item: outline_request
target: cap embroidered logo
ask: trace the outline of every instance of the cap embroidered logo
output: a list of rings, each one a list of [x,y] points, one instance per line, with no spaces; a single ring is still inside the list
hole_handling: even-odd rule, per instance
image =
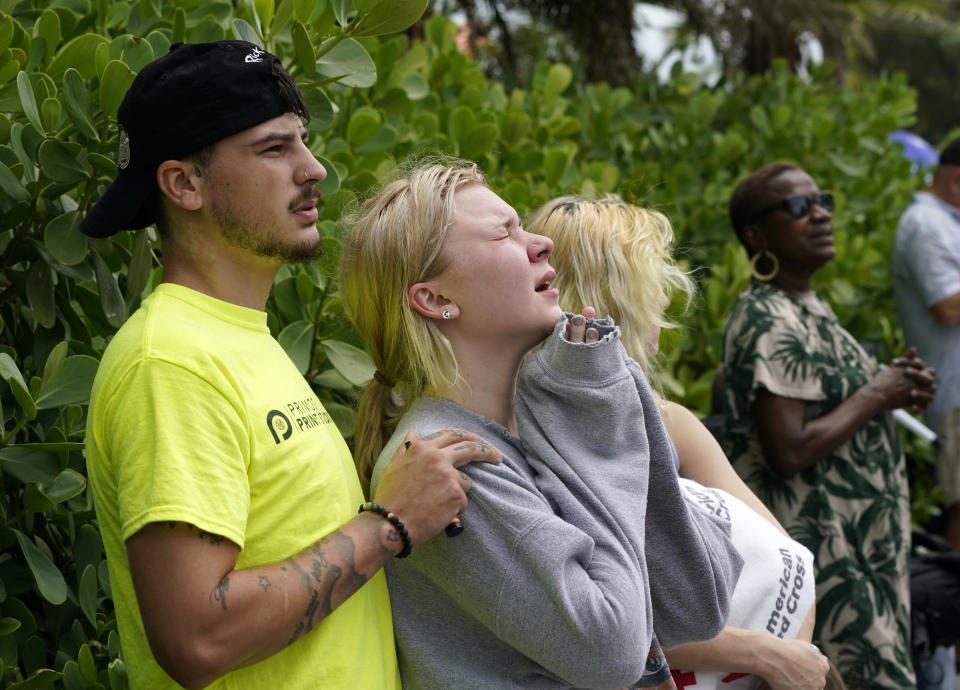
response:
[[[118,129],[118,165],[121,170],[127,168],[130,162],[130,144],[129,135],[121,124]]]
[[[249,55],[245,56],[245,63],[259,63],[263,61],[262,55],[264,55],[265,51],[255,47]]]

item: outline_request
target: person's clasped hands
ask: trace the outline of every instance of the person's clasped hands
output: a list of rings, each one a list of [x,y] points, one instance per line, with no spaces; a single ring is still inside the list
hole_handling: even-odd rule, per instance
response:
[[[892,366],[882,368],[867,385],[887,401],[886,409],[908,408],[915,412],[924,412],[933,400],[936,392],[936,372],[919,358],[914,348],[909,348],[900,356],[893,359]]]

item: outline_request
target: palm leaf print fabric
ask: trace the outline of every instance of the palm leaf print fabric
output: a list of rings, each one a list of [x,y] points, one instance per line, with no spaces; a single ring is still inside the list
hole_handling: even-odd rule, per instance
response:
[[[857,430],[850,440],[789,480],[779,477],[764,460],[751,410],[757,389],[806,402],[807,420],[829,413],[872,377],[879,366],[839,324],[830,307],[814,296],[811,304],[795,301],[779,290],[756,282],[738,297],[727,320],[724,347],[724,449],[734,468],[795,539],[811,550],[816,558],[817,620],[814,638],[839,669],[849,688],[900,690],[916,686],[910,656],[909,619],[909,496],[906,469],[897,431],[889,414],[878,414]]]

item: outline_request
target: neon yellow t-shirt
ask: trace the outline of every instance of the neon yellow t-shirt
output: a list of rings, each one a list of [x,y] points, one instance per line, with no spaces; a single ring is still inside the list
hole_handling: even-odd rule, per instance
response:
[[[161,283],[119,331],[104,354],[92,391],[86,438],[88,472],[108,562],[125,661],[133,688],[179,688],[155,661],[146,639],[127,561],[125,541],[150,522],[181,521],[229,539],[241,547],[237,569],[278,562],[301,551],[352,518],[363,498],[350,454],[333,421],[268,329],[265,313],[218,300],[178,285]],[[220,678],[210,688],[400,688],[385,577],[381,571],[307,635],[274,656]]]

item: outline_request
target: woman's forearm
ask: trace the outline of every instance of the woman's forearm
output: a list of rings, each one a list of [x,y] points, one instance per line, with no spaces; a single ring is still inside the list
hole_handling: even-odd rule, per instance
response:
[[[789,478],[814,464],[834,451],[849,440],[868,420],[886,407],[884,398],[875,394],[867,387],[862,387],[827,414],[811,419],[806,418],[807,401],[775,395],[765,391],[758,391],[753,407],[753,414],[757,424],[759,439],[768,463],[782,478]]]
[[[746,673],[758,675],[757,644],[756,639],[761,633],[731,626],[727,626],[714,638],[707,641],[689,643],[664,651],[671,669]]]
[[[829,668],[826,658],[814,646],[804,639],[785,640],[770,634],[728,626],[713,640],[683,645],[666,651],[666,656],[671,668],[682,670],[746,673],[762,677],[773,690],[819,690],[825,685],[827,672]]]

